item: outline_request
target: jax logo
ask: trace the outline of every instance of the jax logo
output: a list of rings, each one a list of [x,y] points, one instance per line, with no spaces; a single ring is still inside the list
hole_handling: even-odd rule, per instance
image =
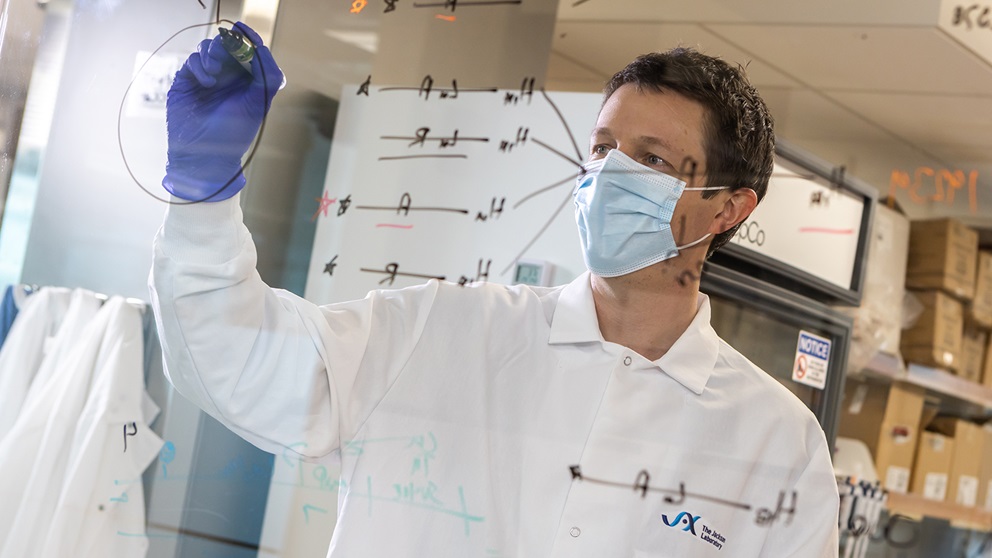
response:
[[[690,532],[694,535],[697,535],[695,528],[695,523],[699,520],[701,516],[694,516],[687,512],[682,510],[671,522],[668,518],[666,514],[662,514],[662,519],[665,524],[670,527],[678,527],[684,525],[683,531]]]

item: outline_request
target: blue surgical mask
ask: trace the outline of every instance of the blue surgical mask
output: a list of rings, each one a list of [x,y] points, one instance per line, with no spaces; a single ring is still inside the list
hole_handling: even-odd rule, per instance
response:
[[[591,272],[603,277],[612,277],[625,275],[678,255],[679,251],[698,244],[707,238],[710,234],[678,247],[672,233],[671,222],[676,205],[684,190],[716,190],[728,187],[686,188],[685,182],[638,163],[617,149],[612,149],[605,158],[584,164],[585,173],[578,178],[574,196],[575,212],[586,265]]]

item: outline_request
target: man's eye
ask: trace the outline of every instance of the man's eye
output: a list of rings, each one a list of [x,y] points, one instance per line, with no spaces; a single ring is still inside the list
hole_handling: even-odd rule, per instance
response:
[[[610,151],[610,147],[600,144],[602,145],[597,145],[593,147],[592,153],[595,155],[606,155]]]
[[[645,160],[649,166],[662,166],[666,164],[665,160],[655,155],[648,155]]]

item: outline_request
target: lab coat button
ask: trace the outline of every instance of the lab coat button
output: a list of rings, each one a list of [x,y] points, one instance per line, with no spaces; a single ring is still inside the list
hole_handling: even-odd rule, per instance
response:
[[[577,527],[572,527],[569,532],[569,534],[574,538],[578,538],[581,533],[580,529]]]
[[[623,362],[625,366],[630,366],[632,360],[630,356],[626,356],[628,357],[625,357]]]

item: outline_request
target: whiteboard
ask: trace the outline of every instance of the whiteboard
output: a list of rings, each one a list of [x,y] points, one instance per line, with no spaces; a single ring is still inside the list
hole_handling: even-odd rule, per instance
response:
[[[521,90],[456,89],[457,84],[434,84],[429,88],[401,88],[349,85],[344,88],[322,197],[312,203],[317,224],[305,297],[318,304],[361,298],[376,288],[398,288],[423,283],[432,276],[466,284],[483,281],[511,284],[514,261],[519,258],[549,262],[555,266],[554,284],[564,284],[585,271],[575,223],[571,194],[580,164],[586,159],[589,135],[595,124],[602,98],[600,94],[551,92],[544,94],[525,81]]]
[[[841,188],[818,176],[814,176],[803,168],[782,158],[777,159],[765,197],[739,229],[732,242],[825,280],[844,289],[852,289],[854,285],[854,271],[858,256],[865,202],[863,197]]]

